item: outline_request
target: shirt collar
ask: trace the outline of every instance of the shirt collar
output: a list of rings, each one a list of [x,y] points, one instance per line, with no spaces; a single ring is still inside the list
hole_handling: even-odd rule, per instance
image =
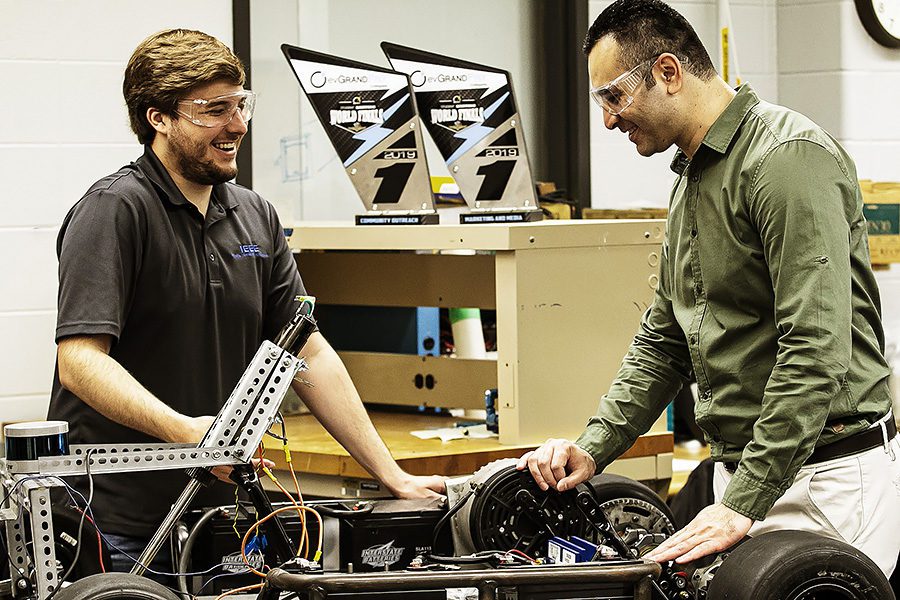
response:
[[[743,84],[737,90],[737,94],[715,121],[701,142],[701,146],[705,146],[723,155],[737,134],[741,124],[751,109],[758,104],[760,100],[749,84]],[[669,168],[678,174],[682,174],[690,161],[680,148],[676,153]]]
[[[145,145],[143,154],[135,163],[155,185],[166,200],[175,205],[185,205],[190,203],[174,182],[164,165],[149,145]],[[224,209],[230,209],[236,207],[238,203],[234,195],[225,183],[213,185],[212,197]]]

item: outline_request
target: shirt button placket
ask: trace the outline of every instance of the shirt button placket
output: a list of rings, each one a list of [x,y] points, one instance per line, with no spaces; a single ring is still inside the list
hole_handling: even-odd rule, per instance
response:
[[[207,261],[207,265],[208,279],[214,282],[221,281],[220,268],[220,262],[215,253],[207,244],[206,249],[207,253],[206,257]]]
[[[691,227],[689,245],[692,285],[695,303],[694,316],[691,323],[688,342],[696,379],[701,390],[708,390],[704,393],[708,394],[709,384],[702,366],[701,354],[699,346],[700,331],[705,310],[705,300],[703,296],[702,275],[699,254],[698,240],[697,211],[699,195],[698,183],[700,178],[699,172],[695,171],[696,166],[691,165],[692,172],[689,177],[690,185],[688,185],[688,214]]]

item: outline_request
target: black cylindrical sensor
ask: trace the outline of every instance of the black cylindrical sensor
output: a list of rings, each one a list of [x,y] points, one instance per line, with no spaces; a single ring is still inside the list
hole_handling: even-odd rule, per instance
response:
[[[68,454],[69,450],[68,433],[68,423],[64,421],[41,421],[11,424],[4,426],[6,460],[11,461],[34,461],[42,457],[61,456]]]

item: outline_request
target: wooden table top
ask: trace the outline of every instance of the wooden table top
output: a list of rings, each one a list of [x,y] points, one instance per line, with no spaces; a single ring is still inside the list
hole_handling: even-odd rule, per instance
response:
[[[446,476],[469,475],[488,462],[504,458],[520,457],[526,451],[534,449],[537,445],[501,445],[496,438],[480,439],[469,438],[444,442],[439,439],[424,440],[411,435],[410,431],[454,426],[455,422],[466,420],[430,415],[370,411],[370,416],[376,428],[400,466],[409,473],[416,475],[440,474]],[[286,426],[294,469],[299,472],[360,478],[370,478],[369,474],[327,432],[311,414],[286,417]],[[621,458],[649,456],[673,451],[673,438],[670,432],[645,434]],[[264,442],[267,450],[266,457],[274,461],[278,470],[287,468],[279,440],[266,436]]]

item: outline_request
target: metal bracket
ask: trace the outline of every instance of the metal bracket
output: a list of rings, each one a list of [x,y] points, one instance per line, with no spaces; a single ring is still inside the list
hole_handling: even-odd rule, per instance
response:
[[[247,463],[274,421],[282,400],[297,372],[306,369],[306,363],[283,348],[269,341],[264,341],[199,445],[169,444],[116,444],[72,446],[70,455],[29,461],[7,462],[0,458],[0,478],[7,496],[1,517],[5,522],[14,590],[25,590],[32,582],[37,599],[45,600],[59,584],[57,570],[49,488],[63,484],[59,477],[76,475],[99,474],[184,468],[195,469]],[[145,565],[150,562],[171,527],[200,485],[193,480],[182,494],[184,500],[176,512],[174,507],[140,558]],[[31,546],[29,550],[26,532],[26,512],[30,522]]]

